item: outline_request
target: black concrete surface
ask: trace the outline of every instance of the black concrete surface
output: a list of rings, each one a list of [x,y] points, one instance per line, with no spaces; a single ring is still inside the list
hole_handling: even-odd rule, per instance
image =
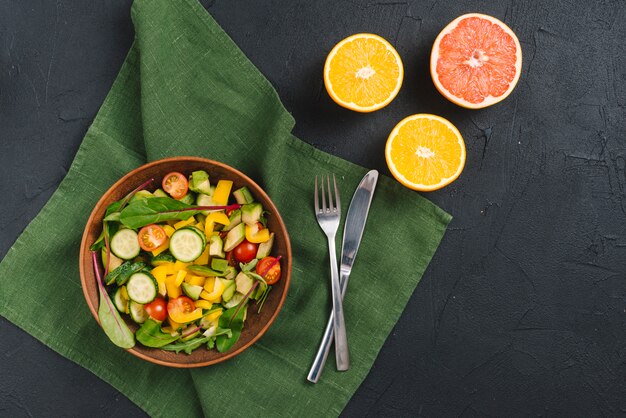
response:
[[[477,1],[257,1],[215,0],[202,3],[272,83],[297,121],[295,134],[318,148],[388,174],[383,155],[385,139],[395,123],[411,113],[438,113],[454,122],[465,137],[468,153],[465,171],[453,185],[426,196],[455,217],[434,259],[368,376],[343,413],[348,416],[613,416],[626,414],[626,124],[626,4],[621,1]],[[0,0],[0,256],[4,255],[26,225],[37,214],[65,174],[85,132],[108,91],[132,41],[133,31],[129,16],[130,1],[28,0]],[[142,411],[98,378],[55,353],[5,320],[0,318],[0,416],[144,416]],[[524,53],[523,73],[516,89],[506,101],[484,110],[470,112],[445,101],[433,87],[428,69],[430,47],[438,32],[457,15],[478,11],[501,18],[518,34]],[[335,43],[349,34],[366,31],[380,34],[394,44],[404,60],[406,76],[400,95],[385,109],[365,116],[334,106],[324,90],[321,75],[324,58]]]

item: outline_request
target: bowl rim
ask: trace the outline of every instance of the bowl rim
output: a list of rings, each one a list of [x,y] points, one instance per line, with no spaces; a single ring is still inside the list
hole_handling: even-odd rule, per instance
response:
[[[100,327],[101,326],[97,311],[98,307],[93,304],[87,291],[86,282],[86,273],[83,260],[90,253],[87,241],[89,237],[89,226],[96,222],[95,215],[99,208],[105,204],[112,192],[122,184],[142,170],[165,163],[175,163],[196,162],[220,167],[225,170],[233,172],[244,180],[256,186],[265,200],[269,203],[269,209],[278,222],[280,229],[284,233],[286,252],[285,257],[286,265],[284,280],[284,289],[275,311],[268,321],[252,339],[237,349],[226,353],[221,357],[211,360],[194,363],[178,363],[156,359],[138,351],[134,347],[124,350],[135,356],[152,363],[175,368],[191,368],[204,367],[225,361],[241,353],[257,342],[265,333],[273,323],[282,308],[289,291],[292,268],[292,252],[290,238],[285,224],[276,206],[264,189],[248,176],[237,169],[224,163],[206,158],[191,156],[177,156],[157,160],[141,165],[126,174],[109,187],[96,203],[85,225],[80,245],[79,260],[79,271],[82,291],[86,302],[93,316]]]

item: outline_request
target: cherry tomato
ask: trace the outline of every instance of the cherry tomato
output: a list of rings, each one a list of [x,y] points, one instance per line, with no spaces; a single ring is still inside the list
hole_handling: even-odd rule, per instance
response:
[[[258,247],[258,244],[251,243],[245,240],[237,246],[232,250],[233,255],[236,261],[243,263],[247,263],[253,260],[256,256],[257,251]]]
[[[170,299],[167,305],[167,311],[170,315],[175,316],[180,316],[191,313],[195,310],[195,305],[192,299],[186,296],[181,296],[176,298]]]
[[[188,190],[188,181],[186,177],[182,174],[178,172],[171,172],[164,176],[162,183],[163,190],[169,194],[175,199],[180,199],[186,195]]]
[[[231,266],[236,266],[236,260],[235,262],[233,251],[229,251],[231,252],[226,252],[226,260],[228,261],[228,265]]]
[[[274,284],[280,279],[281,271],[280,264],[275,257],[268,256],[260,260],[256,266],[256,273],[262,276],[269,285]]]
[[[139,231],[138,236],[139,245],[143,250],[148,252],[154,250],[162,245],[166,241],[167,237],[165,230],[160,226],[155,224],[151,224],[144,227]]]
[[[162,298],[157,298],[149,304],[144,305],[144,308],[150,317],[158,321],[162,321],[166,319],[167,315],[167,306],[165,300]]]

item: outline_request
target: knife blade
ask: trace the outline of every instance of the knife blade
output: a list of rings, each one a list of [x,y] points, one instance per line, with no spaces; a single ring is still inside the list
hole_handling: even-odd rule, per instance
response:
[[[371,203],[377,182],[379,173],[375,170],[371,170],[363,177],[354,194],[348,210],[344,227],[340,272],[340,284],[342,299],[345,295],[351,271],[362,237]],[[332,343],[334,339],[333,328],[333,313],[332,310],[319,348],[307,378],[310,382],[315,383],[318,381],[325,364]]]
[[[372,169],[364,177],[357,188],[354,194],[348,210],[344,228],[343,237],[340,271],[340,284],[343,296],[347,287],[347,283],[361,240],[378,177],[378,171]]]

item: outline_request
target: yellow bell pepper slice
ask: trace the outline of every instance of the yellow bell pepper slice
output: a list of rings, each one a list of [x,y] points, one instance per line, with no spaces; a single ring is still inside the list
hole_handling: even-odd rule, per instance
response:
[[[155,274],[155,270],[157,270],[156,274],[160,274],[159,272],[162,268],[166,275],[171,275],[176,273],[175,267],[175,263],[169,262],[167,262],[155,267],[152,271],[153,276]]]
[[[213,191],[212,199],[216,205],[226,205],[228,202],[228,198],[233,185],[233,181],[227,180],[219,180],[217,184],[214,193]]]
[[[168,266],[164,264],[154,268],[151,270],[151,274],[154,276],[157,281],[157,282],[161,281],[165,282],[165,279],[168,274],[168,272],[169,266]]]
[[[174,264],[174,266],[173,268],[175,272],[182,270],[186,270],[186,267],[193,263],[185,263],[177,260]]]
[[[212,303],[205,300],[198,300],[194,302],[194,303],[197,308],[206,309],[211,309],[213,304]]]
[[[172,329],[175,332],[181,328],[183,324],[175,321],[168,315],[168,322],[169,322]]]
[[[172,275],[169,276],[168,275],[165,282],[166,286],[167,294],[169,298],[175,298],[180,297],[182,293],[180,287],[176,285],[176,277],[178,276]]]
[[[156,256],[160,254],[169,248],[169,239],[167,239],[161,246],[152,251],[151,252],[153,256]]]
[[[211,212],[207,217],[205,221],[205,225],[204,232],[205,230],[205,235],[208,239],[212,235],[214,228],[215,223],[218,223],[227,226],[230,224],[230,220],[222,210],[217,212]]]
[[[270,238],[270,234],[269,229],[265,228],[259,230],[257,225],[255,224],[251,226],[246,224],[245,228],[245,236],[248,241],[252,243],[262,243],[268,241]]]
[[[162,265],[154,268],[151,272],[157,281],[158,285],[158,293],[162,296],[166,296],[167,292],[166,283],[167,270],[167,266]]]
[[[206,222],[208,222],[212,221],[212,222],[221,224],[225,226],[227,226],[231,223],[228,217],[223,211],[219,211],[217,212],[213,212],[208,215],[207,218]]]
[[[164,225],[163,228],[165,232],[168,237],[168,238],[172,236],[175,231],[175,230],[172,226],[168,225]]]
[[[205,316],[206,320],[208,321],[212,321],[216,320],[222,315],[223,311],[220,309],[221,310],[216,310],[216,311]]]
[[[174,321],[182,324],[194,321],[202,317],[202,308],[196,308],[195,310],[189,313],[168,312],[169,317]]]
[[[162,297],[166,297],[167,295],[167,289],[166,282],[164,281],[161,282],[157,281],[158,285],[158,292]]]
[[[175,284],[177,287],[181,286],[187,273],[187,271],[183,270],[179,270],[176,276],[175,283]]]
[[[216,277],[211,277],[206,279],[204,286],[204,290],[207,294],[202,298],[207,300],[212,301],[218,298],[220,298],[225,289],[225,285],[222,280]]]
[[[206,278],[201,276],[192,275],[188,275],[187,277],[186,275],[185,281],[192,285],[200,286],[204,286]]]
[[[126,286],[122,286],[120,289],[121,294],[122,298],[128,301],[129,299],[129,298]]]
[[[193,264],[200,265],[207,265],[209,262],[209,253],[210,247],[207,245],[204,250],[202,254],[197,259],[193,261]]]
[[[201,298],[209,302],[214,303],[220,303],[221,301],[221,296],[219,296],[216,298],[212,298],[209,293],[204,290],[203,290],[200,295]]]
[[[196,223],[196,221],[194,217],[192,216],[186,220],[180,221],[176,223],[173,225],[176,230],[180,229],[186,226]]]

